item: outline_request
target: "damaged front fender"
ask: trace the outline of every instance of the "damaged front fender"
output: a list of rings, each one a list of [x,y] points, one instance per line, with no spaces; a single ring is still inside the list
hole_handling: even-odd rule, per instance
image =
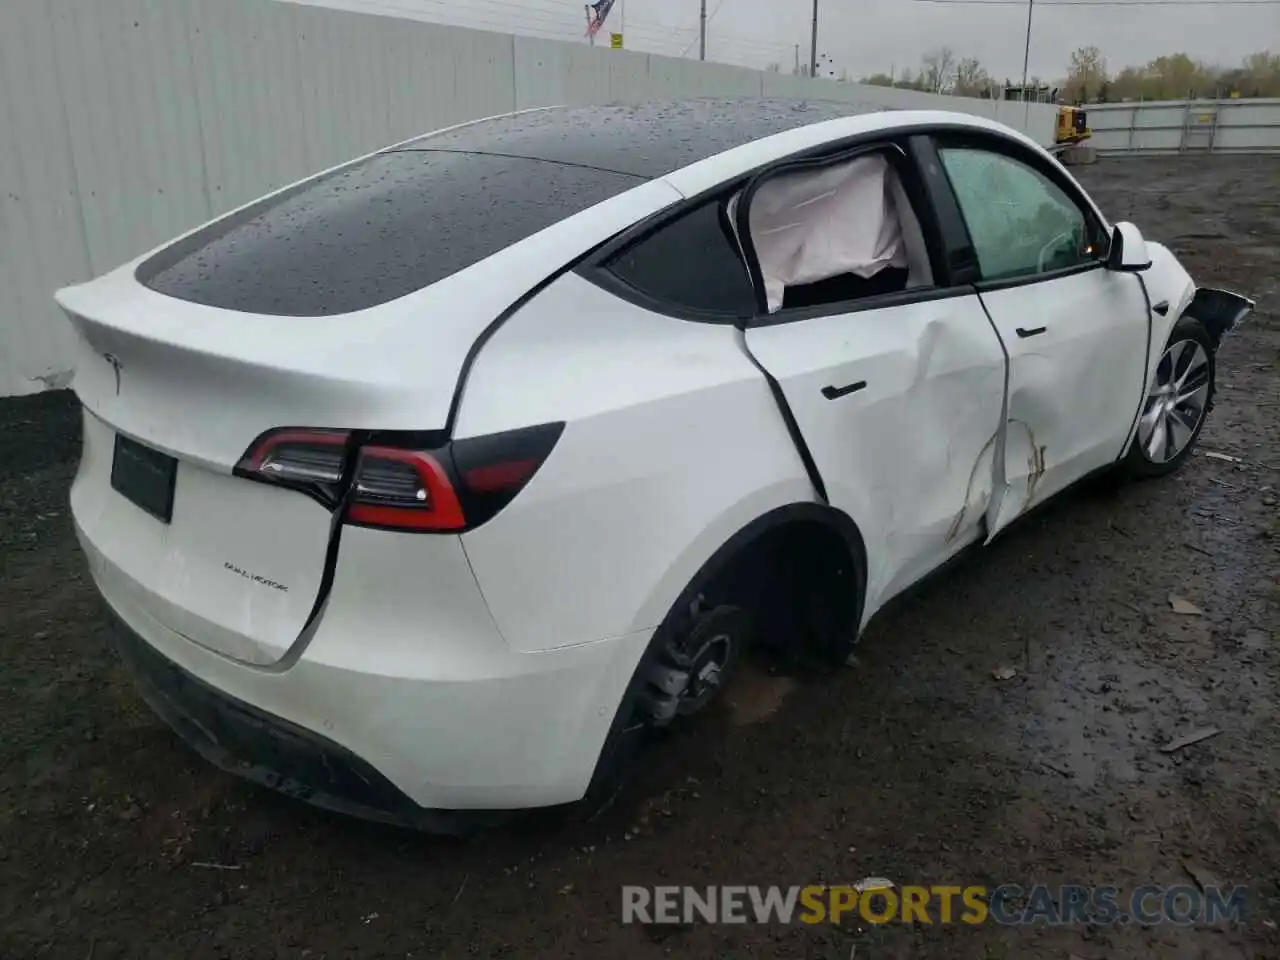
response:
[[[1204,325],[1211,337],[1216,348],[1224,337],[1239,325],[1256,308],[1256,302],[1233,292],[1207,287],[1198,287],[1192,300],[1183,314],[1194,318]]]

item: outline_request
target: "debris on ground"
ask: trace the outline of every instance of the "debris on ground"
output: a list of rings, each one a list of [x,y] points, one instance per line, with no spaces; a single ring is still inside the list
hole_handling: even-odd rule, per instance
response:
[[[1217,735],[1223,732],[1217,727],[1204,727],[1193,731],[1168,743],[1160,748],[1162,753],[1169,754]]]
[[[1201,865],[1191,861],[1183,860],[1183,867],[1189,877],[1195,882],[1202,892],[1207,894],[1210,890],[1224,890],[1224,886],[1218,877]]]
[[[998,668],[992,671],[992,677],[998,681],[1006,681],[1014,678],[1018,674],[1017,668],[1005,665]]]
[[[1067,767],[1051,761],[1041,760],[1040,765],[1051,772],[1067,778],[1073,777],[1073,772]]]
[[[878,877],[867,877],[853,884],[854,889],[861,893],[881,891],[894,889],[894,883],[886,878]]]
[[[1195,605],[1183,598],[1172,594],[1168,599],[1174,613],[1181,615],[1203,616],[1205,612]]]
[[[1203,454],[1204,457],[1231,463],[1243,463],[1242,458],[1219,452],[1208,451]]]

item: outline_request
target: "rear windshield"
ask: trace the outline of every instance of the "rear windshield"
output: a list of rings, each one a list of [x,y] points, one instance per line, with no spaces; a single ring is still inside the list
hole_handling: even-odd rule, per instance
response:
[[[235,311],[292,316],[324,316],[365,309],[419,290],[555,223],[642,182],[641,177],[547,161],[472,153],[407,150],[381,154],[251,207],[190,236],[139,265],[137,278],[150,288],[168,296]]]

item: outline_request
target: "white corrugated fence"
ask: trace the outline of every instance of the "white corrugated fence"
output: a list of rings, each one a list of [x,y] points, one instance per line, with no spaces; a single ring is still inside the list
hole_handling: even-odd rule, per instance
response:
[[[1093,104],[1087,107],[1088,124],[1093,134],[1089,144],[1101,154],[1264,153],[1280,153],[1280,99],[1220,99]]]

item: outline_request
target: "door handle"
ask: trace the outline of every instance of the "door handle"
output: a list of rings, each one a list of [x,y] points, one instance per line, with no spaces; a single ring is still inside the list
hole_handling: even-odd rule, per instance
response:
[[[1034,328],[1026,328],[1020,327],[1016,328],[1016,332],[1019,337],[1024,339],[1042,334],[1046,332],[1047,328],[1043,326]]]
[[[1165,300],[1153,305],[1152,310],[1156,313],[1162,316],[1167,315],[1170,305],[1169,301]]]
[[[834,400],[861,390],[867,386],[866,381],[859,381],[841,387],[837,387],[830,385],[823,387],[821,392],[826,399],[830,400]]]

